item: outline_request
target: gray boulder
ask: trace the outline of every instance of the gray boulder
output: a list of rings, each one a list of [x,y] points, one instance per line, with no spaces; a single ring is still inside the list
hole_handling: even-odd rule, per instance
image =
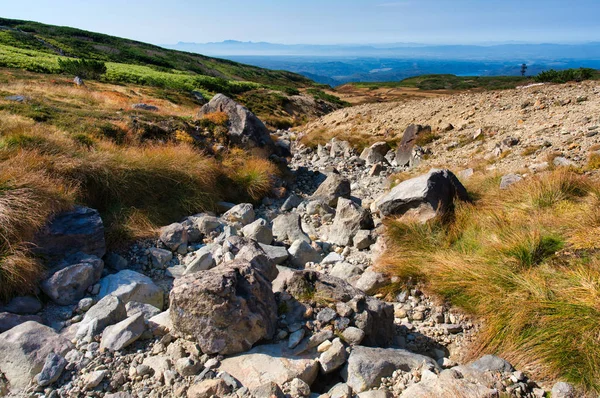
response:
[[[41,372],[49,354],[53,353],[63,356],[73,347],[70,341],[55,332],[52,328],[30,321],[17,326],[6,332],[0,334],[0,372],[4,374],[11,386],[12,392],[16,394],[18,390],[26,388],[34,376]]]
[[[184,273],[185,275],[201,271],[204,271],[215,267],[216,263],[212,254],[212,247],[207,245],[208,246],[204,246],[195,252],[190,255],[190,259],[187,265]]]
[[[472,381],[467,378],[462,378],[460,374],[451,370],[446,370],[438,376],[431,372],[427,372],[427,380],[410,386],[399,396],[402,398],[428,398],[432,397],[441,398],[470,397],[485,398],[498,398],[498,390]]]
[[[144,103],[137,103],[132,105],[132,108],[138,110],[154,111],[158,111],[159,108],[153,105],[151,105]]]
[[[344,345],[339,338],[333,340],[331,347],[320,355],[319,360],[323,373],[328,374],[340,368],[346,361],[348,354]]]
[[[333,224],[330,228],[329,242],[335,244],[342,246],[347,246],[352,245],[354,237],[359,230],[370,229],[374,228],[373,219],[368,211],[352,201],[344,198],[339,198],[336,213]]]
[[[149,254],[153,267],[159,269],[164,269],[167,264],[171,261],[173,257],[173,253],[171,251],[158,248],[149,248]]]
[[[103,331],[108,326],[121,321],[127,317],[127,313],[125,305],[119,298],[111,295],[108,295],[102,299],[88,310],[79,326],[77,333],[77,337],[91,337]]]
[[[60,305],[66,305],[75,303],[82,298],[89,287],[97,282],[101,277],[104,266],[103,260],[93,255],[84,255],[77,258],[75,263],[66,267],[56,271],[48,278],[41,283],[42,290],[56,303]]]
[[[379,163],[388,163],[385,156],[390,149],[390,146],[385,142],[378,142],[363,150],[360,156],[361,159],[365,160],[367,165],[371,165]]]
[[[226,221],[231,224],[241,224],[241,227],[251,223],[255,220],[255,212],[252,204],[246,203],[235,205],[235,206],[223,214],[222,219]]]
[[[172,251],[177,251],[181,245],[187,245],[188,241],[188,237],[186,228],[182,224],[178,223],[173,223],[169,225],[161,228],[160,233],[159,240],[167,247]]]
[[[512,185],[522,180],[523,179],[520,175],[514,174],[508,174],[503,176],[502,177],[500,183],[500,189],[506,189],[508,188]]]
[[[371,268],[368,268],[360,277],[354,284],[355,287],[361,290],[370,295],[376,294],[379,289],[389,284],[391,280],[383,274],[375,271]]]
[[[60,355],[58,355],[53,352],[51,352],[46,358],[44,365],[41,372],[34,378],[39,386],[44,387],[49,385],[55,382],[59,378],[68,362]]]
[[[286,200],[281,207],[282,212],[283,211],[288,211],[293,209],[300,205],[302,202],[302,198],[298,196],[295,194],[291,194]]]
[[[277,311],[275,300],[269,280],[248,262],[236,260],[201,273],[188,275],[176,280],[170,295],[170,314],[174,330],[184,336],[191,335],[199,345],[203,353],[212,354],[219,353],[225,355],[246,351],[259,340],[272,337],[276,329]]]
[[[279,265],[285,262],[289,256],[287,249],[283,246],[275,246],[260,244],[260,246],[263,250],[268,258],[277,265]]]
[[[109,295],[115,296],[121,299],[125,304],[131,301],[146,303],[162,309],[164,302],[164,293],[162,289],[156,285],[149,277],[131,270],[124,270],[114,274],[108,275],[100,280],[100,285],[99,298],[103,298]]]
[[[101,258],[103,257],[106,251],[103,222],[97,210],[85,207],[75,206],[75,208],[71,211],[61,213],[56,216],[36,235],[34,251],[35,253],[51,262],[58,261],[70,255],[81,252]]]
[[[396,152],[396,162],[398,166],[408,166],[412,165],[413,157],[413,149],[418,137],[425,134],[431,133],[431,126],[426,126],[410,124],[407,128],[404,133],[401,141]]]
[[[274,144],[270,136],[270,132],[259,118],[248,109],[222,94],[217,94],[206,104],[200,110],[198,116],[200,118],[207,114],[215,112],[223,112],[227,114],[228,118],[228,133],[230,142],[244,148],[252,148],[257,147],[264,148],[270,155],[274,150]]]
[[[404,181],[395,187],[385,196],[376,201],[376,205],[380,212],[384,216],[409,214],[417,217],[422,223],[441,213],[451,210],[455,198],[466,201],[469,200],[467,192],[465,188],[451,171],[447,170],[432,169],[429,173]]]
[[[507,361],[499,357],[492,355],[486,355],[473,362],[469,366],[472,368],[481,372],[489,371],[496,372],[510,372],[514,371],[513,366]]]
[[[310,244],[305,241],[301,240],[295,240],[292,244],[288,250],[290,256],[290,260],[293,265],[300,268],[305,266],[306,263],[311,262],[317,263],[321,261],[321,256]]]
[[[139,339],[146,329],[146,325],[143,313],[138,313],[114,325],[108,327],[103,331],[100,347],[102,351],[106,350],[115,351],[121,350]]]
[[[435,369],[439,369],[437,363],[431,358],[400,349],[394,349],[374,348],[359,346],[355,346],[349,356],[347,364],[342,371],[342,377],[355,393],[359,393],[379,386],[383,377],[390,377],[395,370],[401,370],[405,372],[410,372],[416,369],[420,369],[424,363],[425,364]]]
[[[16,326],[29,321],[34,321],[39,323],[43,323],[42,318],[36,315],[22,315],[5,312],[1,312],[0,315],[0,334],[15,327]]]
[[[308,243],[312,242],[310,239],[302,230],[300,221],[300,217],[297,213],[293,213],[281,214],[273,220],[273,226],[272,231],[275,238],[279,241],[288,241],[293,242],[297,240],[302,240]]]
[[[349,199],[351,192],[350,181],[346,178],[335,172],[330,174],[314,193],[311,198],[315,200],[319,198],[325,200],[328,205],[335,207],[340,197]]]
[[[153,317],[161,313],[161,310],[149,304],[135,302],[131,301],[126,304],[125,306],[128,318],[138,314],[142,314],[145,320],[147,321]]]
[[[273,233],[271,228],[268,224],[267,221],[261,218],[243,227],[241,231],[243,236],[254,240],[260,243],[268,245],[273,241]]]
[[[371,244],[375,243],[374,242],[371,235],[371,231],[369,230],[358,230],[353,239],[353,243],[355,247],[359,250],[361,250],[369,248]]]

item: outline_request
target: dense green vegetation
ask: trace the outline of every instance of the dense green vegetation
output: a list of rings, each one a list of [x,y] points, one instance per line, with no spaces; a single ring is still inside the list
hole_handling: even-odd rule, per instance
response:
[[[88,79],[100,79],[101,76],[107,72],[107,69],[105,63],[101,61],[82,59],[59,59],[58,62],[63,73],[65,73]]]
[[[510,76],[459,76],[448,74],[423,75],[409,78],[395,82],[367,82],[349,83],[358,88],[367,88],[373,90],[381,88],[416,88],[422,90],[466,90],[477,89],[488,90],[511,89],[534,81],[541,82],[564,83],[570,81],[580,81],[592,79],[600,79],[600,72],[590,68],[581,68],[577,69],[569,69],[560,71],[552,70],[542,72],[534,77]]]
[[[49,54],[127,64],[149,66],[168,73],[172,70],[182,71],[194,74],[236,80],[244,80],[264,84],[297,87],[313,86],[313,81],[300,75],[285,71],[274,71],[225,60],[207,57],[201,55],[166,49],[156,46],[140,42],[68,27],[60,27],[33,22],[0,18],[0,45],[7,46]]]
[[[539,82],[565,83],[571,81],[580,81],[592,79],[596,79],[600,78],[600,73],[594,69],[588,68],[581,68],[577,69],[570,69],[557,71],[553,69],[539,73],[534,79]]]

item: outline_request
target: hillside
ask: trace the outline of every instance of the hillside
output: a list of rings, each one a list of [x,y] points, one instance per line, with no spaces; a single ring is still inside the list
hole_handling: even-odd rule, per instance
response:
[[[599,107],[597,81],[578,83],[533,85],[511,90],[453,93],[443,93],[433,98],[424,98],[411,101],[361,105],[334,112],[308,124],[306,128],[308,135],[304,140],[313,144],[324,143],[333,136],[347,140],[361,147],[379,141],[387,141],[394,145],[398,144],[406,127],[410,124],[431,125],[432,133],[421,139],[420,144],[427,153],[423,167],[443,166],[492,168],[507,171],[516,171],[529,168],[539,168],[554,156],[564,156],[579,167],[585,166],[592,151],[597,150],[598,138],[598,120],[594,116]]]
[[[311,93],[304,95],[305,90],[320,91],[321,86],[302,76],[291,72],[270,70],[225,60],[179,51],[171,50],[148,44],[68,27],[53,26],[34,22],[4,19],[0,19],[0,67],[24,69],[28,71],[55,74],[62,72],[57,60],[72,58],[98,60],[106,63],[107,71],[102,77],[102,81],[120,84],[136,84],[186,92],[197,91],[209,100],[215,93],[224,93],[242,102],[274,127],[294,125],[305,122],[307,117],[322,115],[341,106],[335,100],[331,102]]]

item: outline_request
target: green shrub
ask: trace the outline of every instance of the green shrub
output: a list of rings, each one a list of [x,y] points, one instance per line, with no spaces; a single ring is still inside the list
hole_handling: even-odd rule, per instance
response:
[[[534,79],[539,82],[565,83],[569,81],[575,81],[579,82],[585,80],[591,79],[595,74],[595,70],[590,68],[581,68],[577,69],[568,69],[559,71],[552,69],[539,73]]]
[[[108,71],[104,62],[94,60],[78,59],[59,59],[58,63],[61,70],[64,73],[80,77],[80,78],[97,80]]]

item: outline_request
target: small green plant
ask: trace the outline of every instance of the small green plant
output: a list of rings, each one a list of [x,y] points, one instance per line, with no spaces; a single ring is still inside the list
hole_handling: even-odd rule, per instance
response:
[[[60,59],[57,61],[62,72],[68,74],[80,77],[80,78],[87,79],[99,80],[101,76],[107,72],[107,68],[105,63],[100,61],[83,59]]]

